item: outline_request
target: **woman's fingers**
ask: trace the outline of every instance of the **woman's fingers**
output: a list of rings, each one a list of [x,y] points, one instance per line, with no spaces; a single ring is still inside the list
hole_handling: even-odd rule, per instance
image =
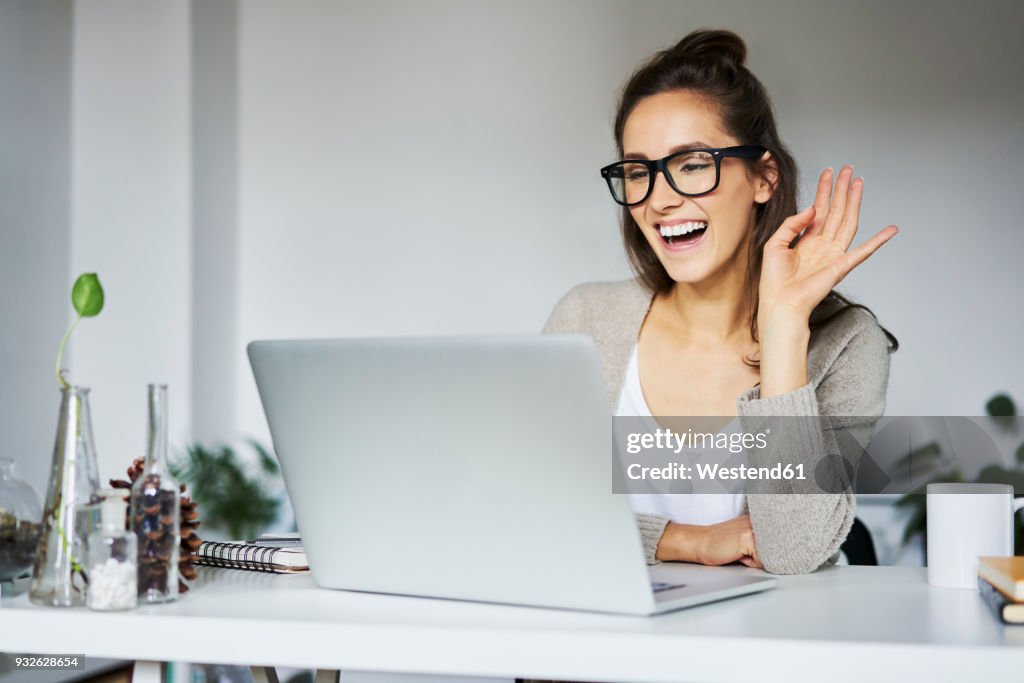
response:
[[[825,219],[828,213],[833,182],[833,169],[830,167],[820,173],[814,204],[813,205],[816,211],[816,217],[813,224],[807,231],[808,234],[820,234],[823,229]]]
[[[835,239],[844,250],[848,249],[857,231],[859,219],[859,211],[863,195],[863,188],[864,182],[863,178],[856,178],[851,182],[846,210],[836,234]]]
[[[845,214],[853,171],[853,167],[848,165],[843,167],[840,171],[832,197],[831,203],[822,231],[822,235],[831,239],[835,238]]]
[[[847,267],[843,277],[867,259],[879,248],[897,234],[900,231],[896,225],[890,225],[877,233],[869,239],[847,254]]]
[[[788,248],[792,243],[801,233],[808,226],[813,224],[815,215],[815,207],[811,206],[806,209],[786,219],[778,229],[766,245],[766,247],[777,247]]]
[[[834,288],[854,269],[862,263],[886,242],[899,232],[898,226],[890,225],[876,234],[856,248],[839,258],[822,265],[804,280],[804,285],[814,291],[828,291]]]
[[[763,565],[754,546],[751,546],[750,550],[745,554],[739,558],[739,562],[749,567],[758,568],[763,569]]]

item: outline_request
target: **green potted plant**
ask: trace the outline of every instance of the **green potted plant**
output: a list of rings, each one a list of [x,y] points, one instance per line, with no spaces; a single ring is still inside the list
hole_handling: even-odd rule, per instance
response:
[[[193,498],[203,510],[204,529],[214,528],[226,532],[232,541],[254,538],[276,520],[281,503],[280,499],[272,493],[270,484],[278,482],[279,467],[273,455],[257,441],[249,439],[248,443],[255,452],[257,459],[257,472],[251,473],[239,453],[229,445],[209,446],[194,443],[188,446],[184,455],[172,464],[172,473],[180,481],[188,484]]]

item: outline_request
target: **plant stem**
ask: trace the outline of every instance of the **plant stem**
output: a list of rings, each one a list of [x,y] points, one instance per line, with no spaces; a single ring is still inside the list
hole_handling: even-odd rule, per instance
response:
[[[65,521],[65,506],[62,502],[70,498],[69,493],[66,489],[69,485],[67,475],[69,466],[75,463],[77,458],[73,458],[64,462],[61,478],[61,490],[56,508],[56,526],[62,549],[71,565],[72,572],[80,574],[86,583],[89,583],[82,567],[74,555],[74,551],[69,542]],[[75,434],[76,444],[75,449],[76,457],[79,449],[77,442],[81,437],[81,400],[75,395]],[[81,317],[80,315],[71,326],[62,341],[58,357],[58,379],[67,391],[72,389],[60,373],[60,361],[66,341]]]
[[[59,347],[55,371],[56,377],[60,386],[66,389],[71,387],[64,377],[62,365],[62,359],[66,344],[71,334],[82,318],[79,314],[67,330],[62,339]]]

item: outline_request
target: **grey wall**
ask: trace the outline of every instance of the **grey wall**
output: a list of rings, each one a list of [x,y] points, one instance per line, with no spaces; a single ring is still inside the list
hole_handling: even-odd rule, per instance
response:
[[[239,232],[236,362],[240,431],[265,436],[266,429],[243,345],[254,338],[278,337],[537,332],[557,297],[577,281],[628,274],[615,234],[615,212],[596,172],[613,151],[606,124],[618,82],[632,66],[629,42],[620,38],[629,5],[608,0],[581,2],[391,2],[242,2],[240,45]]]
[[[866,179],[861,225],[864,236],[893,222],[903,232],[839,287],[869,305],[900,340],[903,348],[893,357],[888,412],[895,415],[979,415],[991,394],[1006,389],[1024,406],[1024,365],[1019,361],[1024,322],[1018,297],[1024,294],[1021,266],[1024,232],[1020,228],[1024,194],[1019,189],[1019,164],[1024,155],[1024,58],[1024,4],[1012,1],[950,2],[818,2],[791,0],[780,2],[634,2],[624,33],[636,59],[653,47],[667,45],[692,28],[708,25],[730,27],[748,40],[751,66],[773,96],[781,129],[802,168],[807,199],[821,168],[851,162]]]
[[[864,232],[897,222],[904,232],[842,286],[873,308],[904,344],[894,360],[889,405],[890,414],[976,414],[993,390],[1008,389],[1024,404],[1024,374],[1016,360],[1024,322],[1018,314],[1021,194],[1015,180],[1024,145],[1021,3],[1000,0],[974,3],[668,2],[623,3],[616,0],[379,2],[232,0],[192,3],[95,0],[88,2],[7,2],[0,4],[0,226],[3,238],[0,442],[41,489],[49,462],[57,395],[50,378],[56,345],[70,314],[66,293],[74,273],[98,269],[108,287],[109,309],[75,333],[73,377],[93,386],[102,475],[113,476],[143,445],[144,384],[157,379],[172,382],[174,437],[230,438],[239,433],[266,434],[244,353],[244,344],[255,337],[536,331],[559,295],[578,281],[627,277],[612,206],[595,170],[613,156],[610,126],[616,91],[641,59],[700,25],[734,28],[749,42],[751,66],[773,95],[784,135],[797,155],[808,188],[821,167],[852,161],[866,178]]]
[[[0,457],[12,457],[41,498],[48,479],[60,397],[54,373],[57,345],[70,319],[69,277],[70,127],[72,10],[70,4],[61,0],[24,0],[0,3],[0,131],[0,331]]]
[[[1009,390],[1024,404],[1024,372],[1017,360],[1024,327],[1015,299],[1021,292],[1018,262],[1024,249],[1017,170],[1024,151],[1024,53],[1018,36],[1024,24],[1020,2],[679,2],[395,2],[253,1],[242,4],[240,35],[240,148],[237,371],[240,429],[265,434],[263,419],[242,349],[246,341],[260,337],[537,331],[558,296],[575,282],[626,277],[613,207],[595,169],[613,158],[611,123],[616,92],[639,61],[701,25],[734,29],[749,43],[749,64],[773,95],[780,125],[803,170],[804,199],[822,167],[853,163],[866,180],[861,237],[896,222],[902,233],[840,287],[871,307],[903,343],[892,364],[889,414],[978,414],[993,391]]]

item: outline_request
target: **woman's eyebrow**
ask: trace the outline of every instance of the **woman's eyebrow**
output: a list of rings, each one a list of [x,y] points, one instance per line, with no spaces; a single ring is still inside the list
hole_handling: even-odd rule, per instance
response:
[[[667,156],[689,149],[700,148],[707,148],[711,147],[709,144],[701,141],[695,141],[679,145],[678,145],[669,150]],[[626,160],[634,159],[643,160],[648,160],[647,156],[641,153],[633,152],[629,152],[624,155],[623,159]]]

